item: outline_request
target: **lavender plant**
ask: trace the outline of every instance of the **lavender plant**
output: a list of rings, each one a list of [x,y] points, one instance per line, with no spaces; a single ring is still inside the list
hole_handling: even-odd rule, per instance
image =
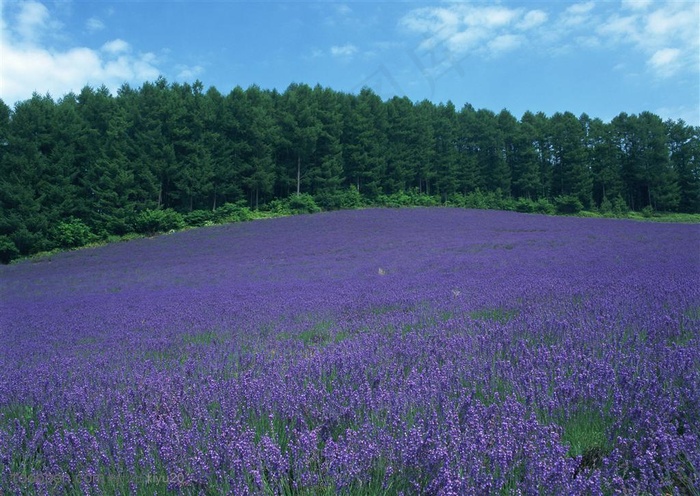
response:
[[[45,259],[1,267],[0,374],[0,493],[16,494],[696,494],[700,489],[700,232],[699,227],[440,208],[432,209],[347,211],[212,227],[62,254]]]

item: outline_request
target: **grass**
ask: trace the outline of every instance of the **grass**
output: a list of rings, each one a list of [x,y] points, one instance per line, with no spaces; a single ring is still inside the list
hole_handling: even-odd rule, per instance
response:
[[[569,455],[573,457],[583,456],[585,462],[585,457],[596,453],[603,454],[609,452],[610,448],[607,436],[607,431],[611,425],[611,421],[608,420],[603,413],[591,408],[582,408],[567,420],[563,422],[563,429],[562,442],[569,446]]]
[[[495,307],[493,308],[487,308],[473,311],[469,314],[472,319],[477,320],[482,320],[496,322],[504,324],[510,321],[518,315],[518,310],[499,307]]]
[[[37,419],[37,411],[34,406],[21,404],[11,404],[4,407],[0,408],[0,425],[8,425],[18,420],[22,426],[27,426],[29,422]]]
[[[214,330],[210,330],[201,333],[193,334],[187,334],[183,336],[183,340],[184,344],[203,345],[207,345],[216,344],[219,342],[223,341],[222,336]]]
[[[628,219],[640,221],[655,222],[682,223],[691,223],[695,224],[700,223],[700,213],[680,213],[658,212],[654,212],[650,215],[645,215],[641,212],[631,211],[625,214],[618,215],[610,214],[604,214],[599,212],[589,211],[581,211],[575,216],[589,218],[609,218]]]

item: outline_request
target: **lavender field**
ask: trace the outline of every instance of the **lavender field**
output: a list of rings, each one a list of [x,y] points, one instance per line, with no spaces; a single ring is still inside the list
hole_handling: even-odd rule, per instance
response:
[[[698,494],[700,487],[700,228],[696,225],[655,224],[616,220],[551,217],[501,212],[438,208],[424,209],[344,211],[211,227],[62,254],[0,268],[0,494],[33,494]]]

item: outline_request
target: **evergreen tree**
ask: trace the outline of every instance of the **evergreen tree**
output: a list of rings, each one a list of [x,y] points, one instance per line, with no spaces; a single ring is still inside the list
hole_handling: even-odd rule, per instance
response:
[[[674,121],[669,120],[665,124],[667,129],[668,143],[670,151],[670,160],[671,166],[675,171],[678,178],[679,195],[678,210],[685,212],[700,213],[700,128],[686,125],[682,120]]]
[[[510,161],[512,180],[512,192],[515,197],[521,197],[529,199],[537,199],[542,189],[540,178],[536,145],[537,133],[530,119],[523,116],[520,123],[515,128],[514,135],[511,141],[513,147],[511,153],[512,157]]]
[[[343,147],[346,176],[350,182],[356,186],[359,192],[370,198],[374,198],[381,192],[382,178],[386,170],[387,129],[388,125],[386,107],[379,97],[369,88],[363,88],[358,96],[352,99],[343,134]]]
[[[438,105],[434,110],[432,126],[435,151],[434,159],[435,193],[440,195],[443,201],[460,190],[459,167],[457,141],[457,114],[453,104],[449,102],[444,105]]]
[[[317,150],[318,141],[322,130],[317,101],[312,90],[308,85],[291,84],[279,100],[277,112],[280,123],[282,136],[280,142],[283,152],[281,156],[278,178],[282,195],[285,196],[294,191],[297,195],[303,192],[309,193],[312,187],[311,180],[313,173],[313,160]]]
[[[623,194],[623,187],[620,164],[617,159],[612,128],[596,118],[588,121],[586,142],[592,177],[592,190],[594,203],[601,206],[605,200],[609,202]]]
[[[278,131],[274,117],[274,105],[269,93],[262,91],[258,86],[251,86],[245,91],[246,101],[244,126],[245,132],[243,133],[249,146],[248,153],[243,160],[242,181],[248,191],[248,195],[251,206],[257,208],[262,200],[266,200],[273,190],[275,179],[274,151],[277,139]]]
[[[461,193],[465,195],[476,190],[476,189],[485,187],[485,180],[481,177],[478,160],[478,156],[479,148],[474,136],[476,127],[477,112],[470,104],[465,104],[458,114],[457,119],[457,141],[456,146],[458,153],[458,167],[459,189]]]
[[[556,113],[551,120],[552,143],[554,144],[553,152],[552,187],[554,196],[567,196],[576,197],[586,207],[590,206],[592,197],[592,182],[590,170],[588,164],[588,157],[585,145],[585,131],[581,121],[568,111],[564,113]]]

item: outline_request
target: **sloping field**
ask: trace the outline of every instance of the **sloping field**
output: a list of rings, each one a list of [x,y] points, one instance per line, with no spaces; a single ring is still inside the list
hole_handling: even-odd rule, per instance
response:
[[[0,493],[213,494],[513,494],[692,494],[700,489],[700,230],[697,225],[670,225],[439,208],[347,211],[212,227],[74,252],[0,268]]]

